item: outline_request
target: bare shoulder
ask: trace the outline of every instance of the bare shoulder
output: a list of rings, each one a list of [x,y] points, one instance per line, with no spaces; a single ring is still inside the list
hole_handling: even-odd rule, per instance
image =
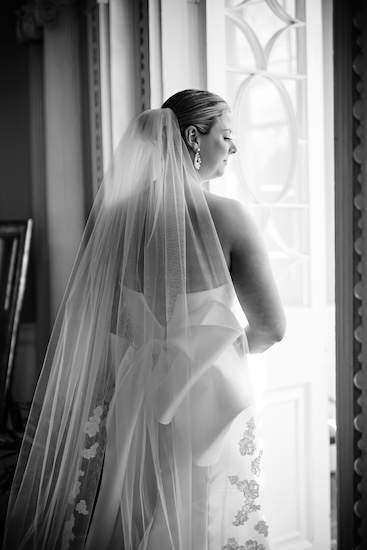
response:
[[[235,248],[240,243],[242,248],[247,240],[251,241],[259,237],[259,231],[251,215],[242,203],[234,199],[217,195],[206,191],[205,194],[209,208],[219,236],[222,242],[231,249]]]
[[[286,320],[272,272],[268,254],[260,230],[245,206],[238,201],[206,193],[207,202],[223,248],[237,295],[240,303],[246,315],[249,324],[246,329],[250,352],[261,352],[283,338],[286,324]]]

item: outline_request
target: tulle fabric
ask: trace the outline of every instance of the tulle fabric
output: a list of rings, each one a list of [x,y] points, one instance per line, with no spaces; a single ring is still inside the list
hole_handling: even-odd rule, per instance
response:
[[[225,436],[233,420],[250,402],[249,390],[245,380],[227,379],[221,358],[231,345],[238,360],[245,347],[243,330],[230,305],[237,300],[206,199],[181,136],[176,118],[170,108],[143,112],[131,125],[122,139],[92,209],[63,302],[57,318],[33,402],[10,497],[3,549],[104,549],[145,550],[169,548],[187,550],[193,547],[193,466],[209,466],[218,460]],[[192,297],[220,288],[221,299],[204,299],[192,307]],[[216,362],[219,366],[214,375],[211,369]]]

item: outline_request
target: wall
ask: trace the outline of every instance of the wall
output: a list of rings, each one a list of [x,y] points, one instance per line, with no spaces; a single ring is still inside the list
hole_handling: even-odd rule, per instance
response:
[[[28,49],[16,39],[16,9],[23,3],[19,0],[3,0],[0,21],[0,73],[1,77],[0,98],[0,220],[10,220],[25,219],[32,216],[30,162],[29,109]],[[31,258],[28,283],[23,311],[22,321],[29,323],[34,322],[36,317],[34,297],[33,263]]]

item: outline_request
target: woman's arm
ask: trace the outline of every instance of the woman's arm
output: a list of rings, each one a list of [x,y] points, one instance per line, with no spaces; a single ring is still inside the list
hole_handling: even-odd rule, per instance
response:
[[[250,215],[240,203],[233,201],[230,215],[227,222],[230,251],[230,271],[239,300],[249,322],[246,331],[250,353],[261,353],[283,338],[286,326],[286,319],[271,269],[269,259],[260,232]]]
[[[238,201],[213,195],[208,193],[207,198],[224,252],[239,301],[246,315],[249,324],[245,329],[251,353],[261,353],[283,338],[286,326],[286,319],[271,269],[269,259],[260,232],[252,218],[243,205]]]

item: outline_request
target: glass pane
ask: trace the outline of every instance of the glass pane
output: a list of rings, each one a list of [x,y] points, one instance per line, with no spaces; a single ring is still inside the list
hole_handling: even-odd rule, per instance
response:
[[[309,303],[309,217],[308,149],[306,87],[306,57],[304,17],[304,0],[226,0],[226,25],[227,99],[233,107],[233,123],[234,137],[238,151],[230,165],[224,182],[213,182],[212,188],[217,192],[231,196],[249,204],[262,226],[264,236],[268,244],[275,272],[279,274],[279,284],[284,305],[303,306]]]
[[[240,28],[236,21],[226,16],[226,44],[227,66],[241,69],[254,70],[257,66],[256,57],[256,53],[249,37],[245,30]]]
[[[269,50],[268,59],[268,69],[270,72],[287,74],[296,74],[298,69],[297,56],[297,34],[300,30],[297,28],[286,27],[277,37]]]
[[[259,74],[259,76],[247,79],[237,95],[237,101],[235,109],[234,130],[240,154],[235,157],[241,181],[251,196],[258,202],[272,203],[284,195],[290,183],[297,144],[293,119],[293,113],[287,102],[287,98],[283,90],[271,79]]]
[[[276,15],[265,0],[253,2],[246,2],[240,7],[235,10],[230,10],[242,3],[237,0],[229,0],[226,3],[230,11],[234,11],[239,18],[247,23],[254,32],[262,46],[264,48],[275,32],[277,32],[285,26],[284,22]]]

